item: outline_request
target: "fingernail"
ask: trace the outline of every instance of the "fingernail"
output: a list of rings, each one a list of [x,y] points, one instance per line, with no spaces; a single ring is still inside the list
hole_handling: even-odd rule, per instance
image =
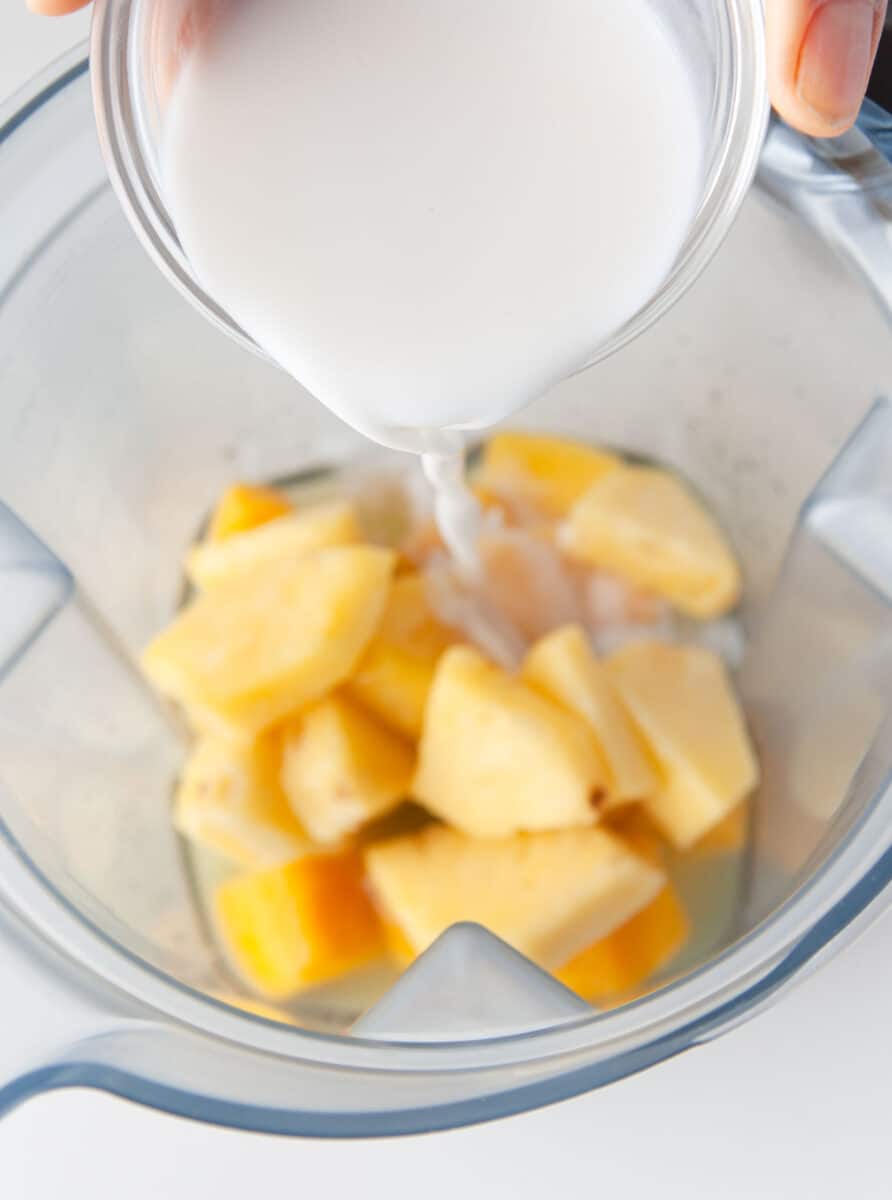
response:
[[[857,114],[865,92],[872,63],[873,39],[876,7],[872,0],[827,0],[814,16],[808,28],[801,54],[797,83],[800,98],[830,126],[843,126],[851,122]]]

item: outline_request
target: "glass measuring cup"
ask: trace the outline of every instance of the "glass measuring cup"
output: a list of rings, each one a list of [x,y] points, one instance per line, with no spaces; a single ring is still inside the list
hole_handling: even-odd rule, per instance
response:
[[[162,270],[209,318],[244,345],[257,349],[252,340],[200,285],[179,242],[160,179],[159,148],[166,103],[180,62],[214,16],[220,0],[128,0],[124,3],[99,0],[95,6],[91,53],[97,121],[110,176],[123,206],[141,240]],[[671,272],[646,305],[603,343],[591,345],[591,363],[610,355],[663,315],[699,274],[729,229],[755,172],[767,113],[762,6],[759,0],[682,0],[660,15],[669,22],[685,54],[700,97],[705,153],[696,214]]]

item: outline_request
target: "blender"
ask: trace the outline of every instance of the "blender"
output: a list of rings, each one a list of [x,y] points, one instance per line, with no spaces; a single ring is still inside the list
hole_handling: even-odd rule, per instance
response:
[[[595,371],[569,379],[524,414],[521,425],[614,444],[676,466],[705,495],[729,531],[745,568],[748,651],[739,682],[764,768],[749,847],[725,912],[679,976],[615,1011],[595,1012],[480,930],[457,927],[365,1013],[309,1004],[291,1019],[251,1012],[208,937],[183,846],[169,823],[170,794],[184,751],[181,732],[134,667],[137,652],[178,604],[178,559],[212,500],[233,477],[276,478],[359,453],[360,440],[273,367],[202,318],[149,263],[118,206],[94,132],[86,58],[68,57],[7,106],[0,127],[0,170],[9,239],[0,246],[2,289],[0,502],[0,962],[19,990],[17,1034],[0,1052],[0,1108],[50,1087],[89,1084],[174,1112],[247,1129],[330,1136],[409,1133],[494,1118],[596,1088],[712,1038],[772,1002],[856,933],[883,905],[892,869],[889,714],[892,576],[892,411],[887,403],[888,237],[892,170],[881,155],[884,117],[867,106],[859,130],[824,149],[772,126],[762,158],[758,189],[697,286],[680,295],[719,242],[748,180],[739,162],[713,176],[728,191],[685,252],[694,256],[647,315],[664,319]],[[123,124],[102,129],[125,131],[117,180],[146,219],[142,233],[185,291],[225,327],[228,318],[196,291],[142,153],[139,124],[121,77],[145,42],[111,38],[128,5],[98,7],[93,51]],[[762,122],[746,121],[744,143],[758,147]]]

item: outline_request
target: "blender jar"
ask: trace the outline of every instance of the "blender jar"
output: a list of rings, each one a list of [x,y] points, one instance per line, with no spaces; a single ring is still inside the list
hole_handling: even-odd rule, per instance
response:
[[[265,1131],[336,1136],[405,1133],[490,1119],[601,1086],[718,1035],[782,994],[884,906],[892,869],[890,682],[892,571],[892,408],[877,398],[888,385],[889,230],[892,172],[859,132],[822,155],[808,142],[772,129],[758,190],[700,282],[650,333],[595,370],[567,381],[524,414],[521,425],[619,445],[678,467],[708,499],[732,537],[745,569],[748,651],[740,682],[764,769],[746,861],[707,941],[694,946],[683,972],[643,998],[606,1013],[587,1007],[482,931],[457,926],[366,1014],[334,1012],[314,999],[288,1014],[258,1014],[225,969],[203,922],[183,846],[170,825],[170,793],[186,747],[181,730],[139,675],[135,656],[179,603],[179,556],[222,487],[236,478],[268,479],[356,454],[360,441],[292,381],[218,332],[169,286],[144,255],[110,189],[92,123],[86,59],[74,54],[15,99],[0,118],[0,186],[7,237],[0,246],[0,970],[16,982],[16,1033],[0,1047],[0,1109],[50,1086],[90,1085],[193,1117]],[[840,245],[871,278],[870,283],[840,264],[826,242]]]

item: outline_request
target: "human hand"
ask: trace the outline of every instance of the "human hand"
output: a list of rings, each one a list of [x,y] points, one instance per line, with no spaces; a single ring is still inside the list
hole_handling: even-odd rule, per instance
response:
[[[865,93],[885,17],[887,0],[765,0],[768,30],[769,86],[773,103],[784,119],[804,132],[816,136],[830,136],[841,133],[854,122]],[[31,10],[55,16],[82,8],[90,0],[26,0]]]
[[[813,136],[831,136],[844,132],[854,122],[865,94],[886,14],[887,0],[766,0],[769,84],[773,105],[787,122]]]

